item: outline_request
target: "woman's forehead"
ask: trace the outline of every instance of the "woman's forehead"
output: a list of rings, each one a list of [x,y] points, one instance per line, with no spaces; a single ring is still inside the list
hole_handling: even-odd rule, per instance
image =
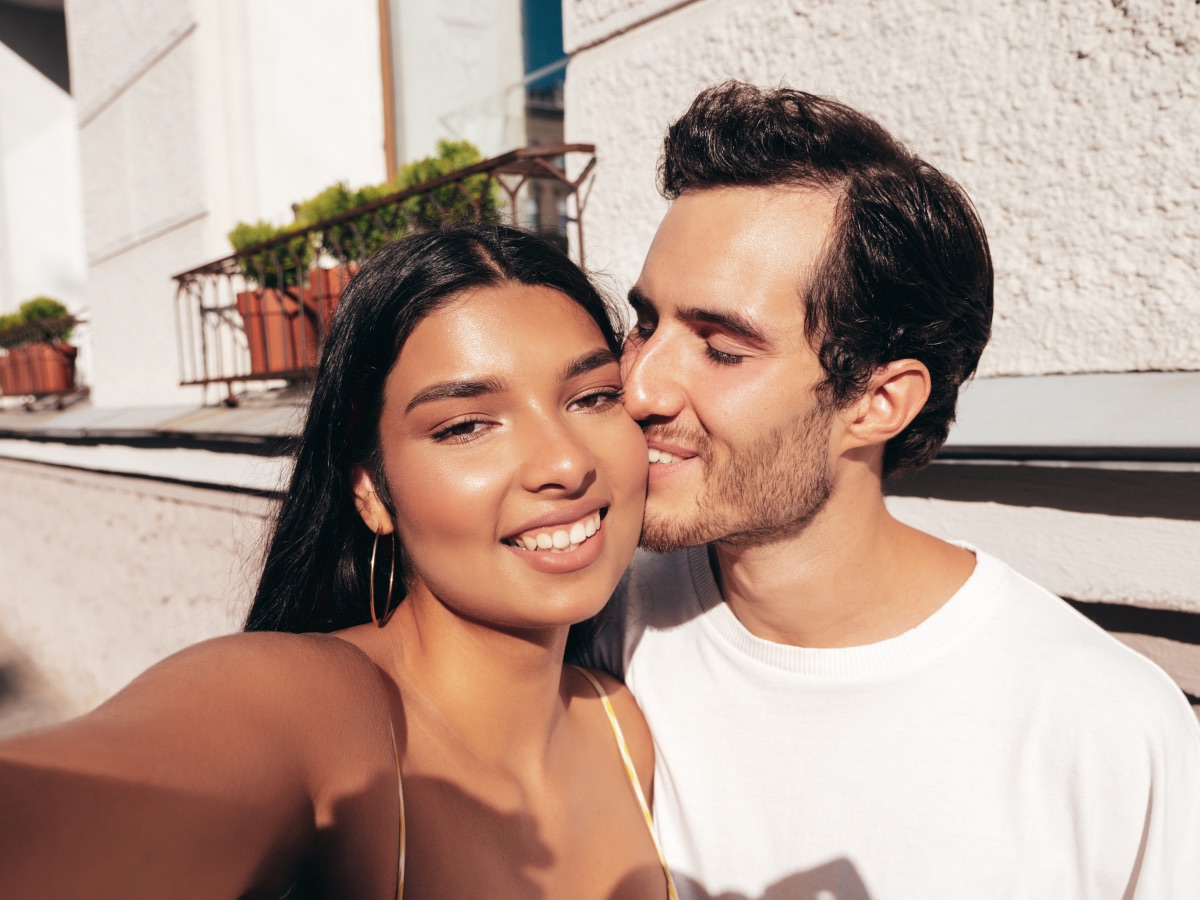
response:
[[[430,313],[416,326],[406,342],[389,379],[413,391],[420,390],[420,383],[452,378],[532,376],[538,373],[559,373],[568,362],[591,349],[608,347],[600,328],[585,309],[563,293],[548,287],[506,283],[473,290]]]

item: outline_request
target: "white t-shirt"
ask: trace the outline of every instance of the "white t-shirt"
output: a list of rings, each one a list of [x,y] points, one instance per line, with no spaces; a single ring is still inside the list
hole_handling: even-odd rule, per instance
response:
[[[1161,670],[998,560],[978,551],[975,571],[954,597],[920,625],[894,639],[847,649],[801,648],[762,640],[749,633],[720,598],[704,547],[662,556],[640,553],[619,589],[614,612],[624,638],[598,642],[591,662],[623,675],[648,719],[657,748],[654,802],[657,826],[683,897],[728,900],[988,900],[992,898],[1043,898],[1047,900],[1195,900],[1200,897],[1200,726],[1180,691]]]

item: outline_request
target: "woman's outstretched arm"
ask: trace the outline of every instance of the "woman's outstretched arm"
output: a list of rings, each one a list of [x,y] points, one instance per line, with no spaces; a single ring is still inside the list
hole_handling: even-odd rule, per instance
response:
[[[196,897],[281,896],[302,872],[346,896],[385,896],[389,878],[387,841],[371,834],[394,824],[393,768],[386,707],[375,669],[359,651],[336,639],[276,634],[225,637],[190,648],[153,667],[112,699],[82,718],[0,744],[0,895],[11,897]],[[340,848],[363,839],[357,875]]]

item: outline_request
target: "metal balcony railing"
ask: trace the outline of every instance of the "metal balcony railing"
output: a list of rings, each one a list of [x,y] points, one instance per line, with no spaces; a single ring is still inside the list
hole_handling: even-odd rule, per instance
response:
[[[570,144],[519,149],[377,199],[343,213],[176,275],[177,336],[182,385],[224,386],[224,403],[237,404],[236,384],[257,381],[301,381],[312,377],[326,330],[344,288],[361,263],[389,240],[409,232],[457,222],[497,220],[539,232],[565,247],[582,266],[584,259],[583,212],[596,160],[592,144]],[[568,156],[584,157],[577,176],[569,177],[565,167]]]

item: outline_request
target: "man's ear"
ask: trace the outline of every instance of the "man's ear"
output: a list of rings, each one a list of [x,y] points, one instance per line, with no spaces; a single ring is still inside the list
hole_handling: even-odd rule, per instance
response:
[[[850,446],[882,445],[905,429],[923,408],[929,396],[931,385],[930,373],[924,363],[914,359],[894,360],[879,368],[872,377],[864,394],[848,408],[850,415],[846,420],[845,434]]]
[[[386,508],[378,496],[373,479],[364,466],[356,464],[351,470],[351,486],[355,499],[355,505],[364,522],[370,530],[377,534],[390,534],[393,530],[393,523]]]

